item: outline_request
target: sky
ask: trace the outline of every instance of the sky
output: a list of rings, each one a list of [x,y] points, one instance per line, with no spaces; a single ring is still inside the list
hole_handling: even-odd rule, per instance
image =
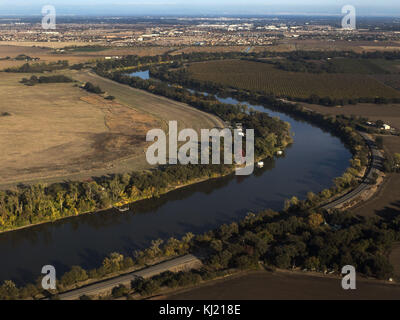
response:
[[[349,4],[355,6],[359,15],[375,15],[400,16],[400,0],[113,0],[0,0],[0,15],[40,15],[42,6],[47,5],[54,5],[58,14],[91,15],[184,15],[209,15],[252,14],[263,15],[284,13],[301,14],[336,14],[340,15],[342,6]]]

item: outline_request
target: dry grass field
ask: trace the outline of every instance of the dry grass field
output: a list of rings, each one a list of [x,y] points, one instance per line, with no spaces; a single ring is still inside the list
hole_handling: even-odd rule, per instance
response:
[[[0,184],[6,184],[36,180],[45,180],[55,178],[65,178],[77,174],[85,174],[90,175],[99,169],[109,171],[116,165],[115,161],[127,158],[134,159],[142,157],[145,146],[145,134],[150,128],[159,127],[159,122],[149,115],[115,102],[110,102],[96,95],[92,95],[70,84],[46,84],[28,87],[18,83],[22,76],[17,74],[0,74],[0,90],[2,98],[0,105],[0,113],[8,112],[10,116],[0,116],[0,144],[2,148],[2,156],[0,160]]]
[[[60,54],[54,54],[52,49],[41,48],[37,47],[33,47],[18,45],[20,46],[6,45],[0,45],[0,58],[10,57],[12,59],[21,54],[24,54],[33,58],[40,58],[40,62],[55,62],[59,60],[65,60],[69,61],[70,65],[78,63],[81,63],[101,58],[102,57],[92,54],[88,54],[74,53],[62,55]],[[0,60],[0,71],[10,67],[17,67],[22,65],[26,63],[26,61]]]
[[[272,93],[278,96],[282,96],[298,98],[309,98],[313,93],[321,97],[342,98],[350,98],[369,97],[374,98],[377,96],[391,98],[396,97],[400,97],[400,92],[370,77],[364,75],[352,74],[319,74],[295,72],[289,72],[278,69],[269,64],[263,63],[239,60],[226,60],[222,61],[214,61],[195,63],[191,64],[188,69],[193,78],[203,81],[210,81],[237,88],[255,91],[262,91],[266,93]]]
[[[92,73],[86,72],[74,72],[72,71],[68,74],[73,78],[83,82],[90,82],[99,86],[108,93],[118,98],[118,101],[141,112],[146,113],[162,122],[166,125],[168,121],[174,120],[178,121],[179,129],[188,128],[192,128],[198,131],[203,128],[223,127],[223,122],[215,116],[198,110],[181,103],[159,96],[154,95],[131,87],[114,82],[108,79],[102,78]]]
[[[223,122],[216,117],[199,111],[186,105],[109,81],[93,75],[83,73],[73,73],[77,80],[94,82],[118,99],[114,103],[97,95],[91,94],[71,84],[42,84],[30,87],[18,83],[23,78],[31,75],[0,73],[0,93],[2,97],[0,104],[0,114],[9,113],[10,115],[0,116],[0,144],[2,148],[2,156],[0,160],[0,186],[5,187],[22,182],[27,183],[41,181],[51,182],[69,179],[84,179],[111,173],[119,173],[149,168],[145,158],[146,143],[145,138],[147,131],[153,128],[166,128],[167,120],[177,120],[180,127],[200,129],[221,126]]]

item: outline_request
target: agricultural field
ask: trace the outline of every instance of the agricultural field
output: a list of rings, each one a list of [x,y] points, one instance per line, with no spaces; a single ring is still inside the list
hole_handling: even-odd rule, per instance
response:
[[[269,47],[268,46],[269,50],[281,52],[287,51],[298,50],[306,50],[310,51],[317,50],[325,51],[323,50],[345,51],[349,50],[360,53],[364,52],[381,51],[391,51],[400,50],[400,44],[395,42],[387,41],[375,43],[368,41],[357,41],[335,40],[329,41],[317,39],[286,39],[284,40],[278,41],[276,45]]]
[[[376,59],[361,59],[339,58],[334,58],[331,62],[337,69],[339,73],[360,74],[374,74],[399,73],[400,71],[400,61],[396,60]]]
[[[333,99],[367,97],[372,98],[377,97],[396,98],[400,98],[400,92],[370,77],[364,75],[352,74],[317,74],[309,73],[291,72],[280,70],[269,64],[249,61],[235,60],[226,60],[222,61],[216,61],[196,63],[191,64],[188,69],[194,79],[205,81],[210,81],[223,84],[228,87],[233,87],[255,91],[261,91],[267,93],[272,93],[277,96],[297,98],[308,98],[313,94],[323,97],[329,97]]]
[[[362,279],[357,279],[357,290],[343,290],[340,283],[341,278],[323,276],[316,274],[306,274],[283,271],[274,272],[274,273],[263,271],[256,271],[247,273],[209,282],[192,289],[187,289],[177,293],[167,296],[166,299],[171,300],[200,300],[204,299],[215,300],[304,300],[319,300],[330,299],[334,300],[383,299],[400,299],[400,286],[379,282],[375,282]]]
[[[356,116],[361,116],[367,118],[372,121],[382,120],[387,123],[396,128],[400,129],[400,104],[384,104],[380,105],[374,104],[361,103],[354,105],[346,105],[342,107],[327,107],[318,105],[301,103],[305,107],[314,111],[324,114],[335,115],[339,115],[341,114],[349,116],[355,115]]]

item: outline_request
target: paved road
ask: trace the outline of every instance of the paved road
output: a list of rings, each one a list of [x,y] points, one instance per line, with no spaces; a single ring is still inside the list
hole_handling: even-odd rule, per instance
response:
[[[62,300],[74,300],[78,299],[83,295],[94,295],[100,292],[110,291],[115,287],[122,284],[125,285],[130,285],[132,281],[141,278],[150,278],[158,274],[176,269],[197,264],[201,264],[201,261],[196,257],[192,255],[186,255],[181,257],[164,262],[148,268],[125,275],[99,282],[74,290],[64,293],[60,294],[59,297]]]
[[[377,148],[374,141],[368,136],[370,135],[360,132],[359,133],[365,140],[371,151],[372,157],[371,162],[366,175],[362,183],[355,189],[349,193],[339,199],[332,202],[322,207],[324,209],[332,209],[339,206],[344,204],[354,199],[361,193],[370,188],[371,186],[370,182],[374,180],[374,174],[382,170],[383,166],[383,161],[384,159],[382,154]]]

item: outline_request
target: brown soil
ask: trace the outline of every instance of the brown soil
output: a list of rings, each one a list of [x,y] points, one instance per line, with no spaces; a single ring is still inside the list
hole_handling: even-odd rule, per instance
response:
[[[230,277],[226,279],[214,281],[196,288],[168,296],[167,299],[174,300],[282,300],[333,300],[342,299],[346,300],[369,299],[400,299],[400,286],[376,281],[357,280],[357,289],[347,291],[342,289],[341,284],[341,279],[333,277],[326,277],[315,275],[303,274],[287,272],[279,272],[271,273],[263,271],[258,271],[243,275]]]

